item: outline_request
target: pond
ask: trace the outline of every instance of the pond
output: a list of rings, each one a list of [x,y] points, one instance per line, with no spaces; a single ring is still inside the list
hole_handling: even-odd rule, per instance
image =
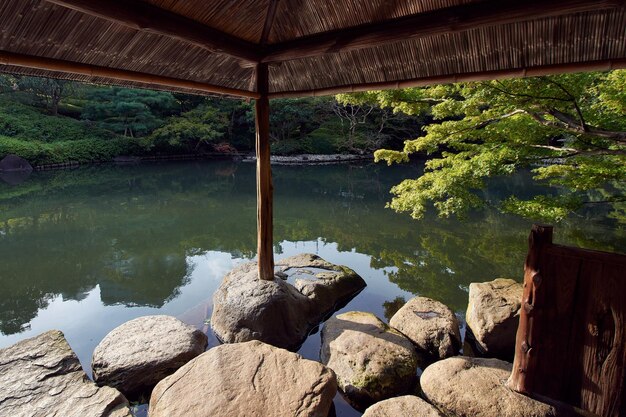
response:
[[[206,323],[211,313],[211,298],[225,273],[236,265],[254,258],[256,247],[255,165],[229,162],[188,162],[184,163],[156,163],[126,166],[104,165],[67,171],[37,172],[18,185],[0,184],[0,348],[51,329],[61,329],[89,374],[92,350],[111,329],[133,318],[153,314],[170,314],[207,331],[211,347],[218,343]],[[485,209],[470,214],[466,220],[440,219],[430,213],[420,222],[385,208],[391,186],[406,178],[419,176],[423,163],[392,167],[369,164],[352,164],[321,166],[274,166],[275,203],[274,238],[276,259],[304,252],[316,253],[331,262],[350,266],[366,280],[368,287],[340,311],[368,310],[386,321],[404,301],[418,294],[442,301],[464,318],[469,283],[503,277],[521,279],[531,221]],[[626,233],[599,212],[576,216],[555,228],[555,242],[610,251],[622,251],[626,246]],[[494,180],[483,193],[493,203],[511,191],[521,196],[545,191],[531,182],[528,172],[510,178]],[[319,360],[320,332],[311,335],[299,351],[306,358]],[[349,417],[361,415],[338,396],[335,401],[338,416]]]

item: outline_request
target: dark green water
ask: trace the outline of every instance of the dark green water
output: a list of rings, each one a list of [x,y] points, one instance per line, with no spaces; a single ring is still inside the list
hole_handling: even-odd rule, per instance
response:
[[[61,329],[88,371],[93,349],[110,330],[130,319],[149,314],[172,314],[209,332],[211,346],[218,344],[203,321],[210,316],[211,298],[223,275],[235,265],[254,257],[256,241],[254,165],[225,162],[202,162],[89,167],[71,171],[38,172],[19,185],[0,184],[0,348],[51,329]],[[402,179],[419,175],[420,166],[336,165],[305,167],[275,167],[275,251],[277,259],[303,252],[315,252],[331,262],[348,265],[363,276],[369,286],[342,310],[369,310],[384,319],[402,300],[418,294],[435,298],[449,305],[462,317],[466,308],[468,283],[504,276],[520,279],[531,222],[489,210],[474,213],[465,221],[439,219],[431,215],[419,222],[384,208],[389,188]],[[583,247],[623,252],[626,247],[626,232],[598,213],[575,217],[555,229],[555,241]],[[486,192],[493,201],[513,189],[518,196],[542,191],[530,183],[528,175],[520,174],[512,178],[494,181]],[[299,353],[318,360],[320,344],[319,333],[309,338]],[[360,416],[338,398],[336,402],[338,416]]]

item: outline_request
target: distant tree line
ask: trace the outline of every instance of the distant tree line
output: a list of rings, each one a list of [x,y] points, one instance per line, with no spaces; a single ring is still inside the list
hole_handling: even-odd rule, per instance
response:
[[[89,138],[96,140],[117,140],[128,154],[177,154],[184,153],[249,152],[254,149],[254,111],[253,102],[214,97],[206,97],[159,91],[90,85],[55,79],[0,75],[0,153],[13,147],[16,154],[24,151],[13,142],[18,140],[32,144],[79,141]],[[416,135],[428,118],[398,113],[374,105],[340,104],[332,97],[322,98],[273,100],[271,106],[271,139],[273,152],[280,154],[319,153],[359,153],[372,152],[381,147],[400,149],[404,140]],[[70,125],[70,131],[55,137],[49,126]],[[40,146],[36,151],[26,152],[25,157],[38,152],[37,162],[51,151]],[[70,153],[67,158],[82,159]]]

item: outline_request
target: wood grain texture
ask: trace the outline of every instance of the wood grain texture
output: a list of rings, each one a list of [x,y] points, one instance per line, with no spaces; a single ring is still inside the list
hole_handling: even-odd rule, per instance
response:
[[[257,69],[257,91],[261,96],[255,101],[256,121],[256,145],[257,167],[257,244],[259,279],[274,280],[273,235],[273,190],[270,159],[269,126],[268,72],[267,64],[258,64]]]
[[[626,384],[626,255],[594,251],[542,243],[541,230],[533,226],[525,271],[523,303],[532,307],[522,308],[516,343],[516,355],[509,385],[512,389],[534,396],[544,396],[567,403],[602,417],[619,417],[624,415]]]

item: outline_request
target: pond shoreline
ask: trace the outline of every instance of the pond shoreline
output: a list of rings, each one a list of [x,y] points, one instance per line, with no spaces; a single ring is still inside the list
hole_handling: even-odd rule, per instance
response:
[[[62,163],[37,165],[33,167],[34,170],[41,171],[63,169],[73,169],[85,166],[110,164],[123,165],[130,165],[148,162],[183,161],[194,160],[232,160],[238,162],[255,162],[256,158],[254,154],[206,154],[202,155],[192,154],[185,154],[181,155],[132,156],[120,156],[108,161],[95,161],[87,162],[69,161]],[[290,156],[280,155],[271,155],[271,163],[274,165],[323,165],[364,161],[373,161],[373,154],[365,154],[361,155],[353,154],[299,154]]]

